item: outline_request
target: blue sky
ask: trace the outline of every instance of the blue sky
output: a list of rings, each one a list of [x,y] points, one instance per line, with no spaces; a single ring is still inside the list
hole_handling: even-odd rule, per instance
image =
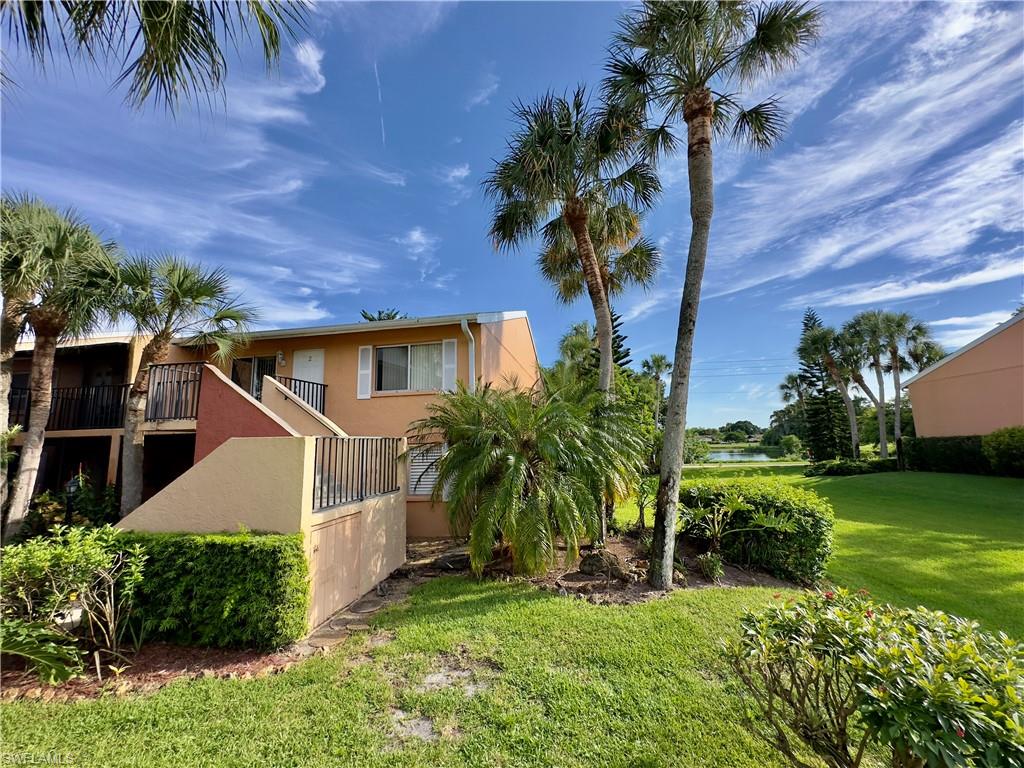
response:
[[[543,363],[555,359],[558,338],[572,322],[591,317],[588,303],[563,307],[537,275],[531,247],[512,255],[496,254],[486,236],[489,211],[479,182],[503,149],[512,101],[600,81],[605,48],[624,5],[616,3],[318,5],[307,33],[285,51],[279,72],[267,78],[258,59],[230,60],[226,101],[199,112],[130,111],[108,75],[58,63],[41,73],[15,51],[9,63],[18,86],[3,102],[2,184],[5,190],[31,191],[58,205],[74,205],[104,233],[133,251],[175,252],[229,269],[243,298],[259,307],[267,327],[355,321],[361,308],[397,307],[413,315],[506,309],[528,310]],[[931,322],[940,340],[952,349],[1003,321],[1021,301],[1024,248],[1024,17],[1023,5],[825,3],[825,36],[797,71],[758,86],[751,97],[777,92],[793,116],[787,139],[769,155],[748,155],[723,144],[716,147],[717,205],[696,345],[689,423],[714,425],[746,417],[762,424],[779,404],[776,384],[795,364],[792,353],[803,308],[813,304],[828,323],[839,323],[863,308],[899,308]],[[666,191],[644,227],[663,249],[664,267],[651,292],[634,291],[618,301],[635,359],[672,351],[689,228],[684,157],[668,159],[661,170]]]

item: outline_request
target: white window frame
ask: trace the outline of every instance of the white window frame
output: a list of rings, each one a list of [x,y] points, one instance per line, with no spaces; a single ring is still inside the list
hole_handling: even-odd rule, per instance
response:
[[[434,341],[399,344],[378,345],[373,347],[371,369],[371,391],[374,396],[428,392],[439,392],[444,390],[444,344],[443,340]],[[412,367],[410,363],[412,357],[411,348],[418,346],[438,346],[441,353],[441,379],[440,386],[435,389],[423,389],[415,390],[410,387],[412,375]],[[407,348],[407,387],[403,389],[378,389],[378,350],[397,348]]]

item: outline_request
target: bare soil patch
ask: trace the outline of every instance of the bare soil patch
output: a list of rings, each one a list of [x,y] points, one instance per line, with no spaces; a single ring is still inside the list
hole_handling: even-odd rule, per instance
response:
[[[168,643],[154,642],[145,645],[128,660],[126,668],[118,674],[105,666],[101,668],[102,678],[98,677],[94,667],[85,669],[84,674],[58,686],[43,685],[35,674],[24,669],[17,659],[5,659],[0,672],[0,691],[3,700],[38,699],[45,701],[64,701],[95,698],[106,695],[121,696],[134,693],[151,693],[178,679],[225,678],[242,680],[263,677],[286,670],[311,653],[305,648],[293,647],[273,652],[180,646]]]

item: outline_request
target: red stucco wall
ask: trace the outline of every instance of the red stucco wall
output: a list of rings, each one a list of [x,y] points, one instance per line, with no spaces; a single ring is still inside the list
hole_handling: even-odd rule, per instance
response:
[[[229,380],[207,366],[203,368],[198,405],[194,462],[198,462],[231,437],[273,437],[291,435],[289,431],[258,407],[242,392],[231,384]]]

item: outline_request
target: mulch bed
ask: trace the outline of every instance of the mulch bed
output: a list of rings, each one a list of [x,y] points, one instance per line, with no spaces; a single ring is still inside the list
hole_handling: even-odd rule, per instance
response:
[[[213,678],[248,679],[265,676],[283,671],[310,654],[305,649],[293,648],[273,652],[181,646],[154,641],[145,645],[123,665],[127,667],[118,675],[104,666],[102,681],[97,677],[94,665],[82,675],[59,686],[42,685],[37,676],[25,670],[18,659],[4,659],[0,673],[0,698],[6,701],[21,699],[37,699],[45,701],[64,701],[96,698],[102,696],[152,692],[178,679]]]

